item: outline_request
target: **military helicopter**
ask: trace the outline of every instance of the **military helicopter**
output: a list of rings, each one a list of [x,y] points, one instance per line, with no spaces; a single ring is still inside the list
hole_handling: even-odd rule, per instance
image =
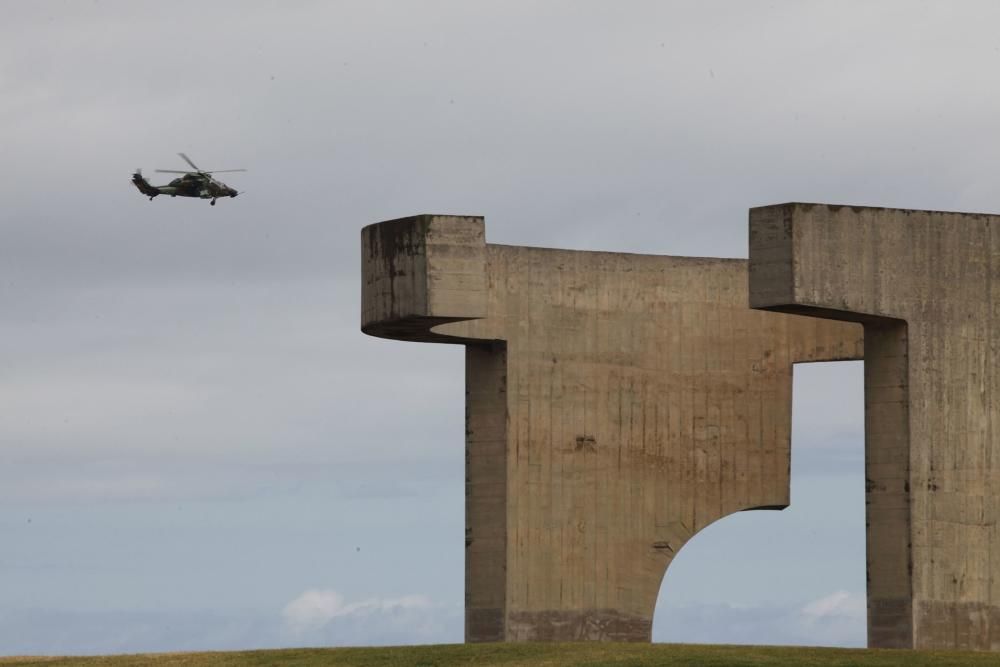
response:
[[[165,195],[211,199],[210,204],[214,206],[218,197],[236,197],[239,192],[212,177],[210,174],[230,172],[243,172],[247,169],[237,169],[206,171],[200,169],[183,153],[177,153],[181,158],[191,166],[194,171],[163,170],[158,168],[155,172],[183,174],[183,176],[173,179],[169,184],[161,186],[153,186],[141,175],[141,169],[137,169],[132,178],[132,182],[141,193],[148,196],[150,200],[159,195]]]

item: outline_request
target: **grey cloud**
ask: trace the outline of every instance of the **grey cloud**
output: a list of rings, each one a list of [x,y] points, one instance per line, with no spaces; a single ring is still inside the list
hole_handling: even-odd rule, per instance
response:
[[[995,210],[1000,93],[993,83],[1000,50],[994,32],[1000,9],[991,2],[952,3],[636,3],[627,11],[609,3],[301,3],[175,2],[165,5],[105,1],[100,3],[18,2],[0,25],[0,304],[0,509],[22,516],[58,506],[72,518],[86,506],[96,535],[107,536],[116,510],[143,515],[120,530],[168,548],[164,504],[189,502],[280,535],[292,515],[318,532],[340,511],[361,525],[384,505],[360,500],[403,496],[422,521],[445,521],[427,554],[461,554],[461,492],[450,515],[437,494],[461,489],[462,476],[462,350],[371,339],[359,333],[359,227],[367,223],[420,212],[484,214],[490,242],[654,253],[745,256],[747,207],[791,199],[950,209]],[[797,367],[793,466],[831,494],[856,481],[861,424],[859,363],[835,372]],[[247,167],[227,180],[246,193],[211,208],[204,201],[143,199],[128,182],[132,169],[174,168],[181,150],[208,168]],[[37,547],[82,592],[96,580],[58,557],[66,542],[55,532]],[[864,506],[833,497],[816,506],[828,525],[860,517]],[[138,607],[124,575],[100,580],[104,599]],[[270,586],[283,587],[305,566],[281,568],[299,554],[275,554]],[[457,585],[430,555],[414,565],[429,580]],[[123,559],[82,535],[80,545],[113,570]],[[192,595],[203,609],[219,600],[199,593],[213,573],[197,570]],[[52,601],[63,591],[39,578],[39,590],[19,595]],[[147,576],[149,596],[170,595],[155,582],[177,580],[169,573]],[[381,515],[369,538],[406,530]],[[841,570],[830,570],[830,591],[855,585]],[[214,543],[200,549],[226,563],[225,549]],[[805,532],[818,523],[803,517],[788,530]],[[9,633],[0,653],[22,645]],[[254,594],[233,583],[234,600]]]
[[[8,507],[43,507],[88,504],[117,504],[191,502],[237,502],[297,495],[314,485],[328,485],[327,498],[334,501],[429,499],[441,491],[460,487],[461,463],[448,454],[396,456],[391,466],[385,460],[351,461],[342,456],[292,461],[235,462],[215,456],[209,459],[191,455],[169,457],[161,455],[94,457],[88,460],[75,460],[69,455],[56,462],[45,457],[17,461],[17,465],[0,469],[0,501]],[[402,479],[396,468],[404,464],[411,475]]]

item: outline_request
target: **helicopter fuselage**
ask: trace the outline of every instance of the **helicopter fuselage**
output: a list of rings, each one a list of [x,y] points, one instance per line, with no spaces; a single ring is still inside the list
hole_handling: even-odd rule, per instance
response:
[[[150,185],[140,173],[136,172],[133,176],[133,182],[140,191],[151,198],[160,195],[201,198],[214,200],[221,197],[237,197],[238,191],[211,177],[193,173],[174,179],[165,185],[159,186]]]
[[[183,153],[177,154],[192,167],[193,171],[164,170],[158,169],[158,172],[183,174],[166,185],[160,186],[155,186],[149,183],[142,175],[140,170],[136,170],[132,178],[132,182],[139,191],[151,200],[157,196],[163,195],[210,199],[213,206],[217,198],[224,197],[236,197],[239,192],[214,178],[211,174],[215,173],[237,171],[247,171],[243,169],[235,169],[208,171],[201,170]]]

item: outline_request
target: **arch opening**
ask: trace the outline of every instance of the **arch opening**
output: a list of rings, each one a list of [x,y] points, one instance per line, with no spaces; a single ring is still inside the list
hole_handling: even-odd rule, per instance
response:
[[[796,364],[794,368],[791,463],[791,505],[783,511],[747,511],[729,515],[700,531],[675,555],[661,583],[653,620],[652,641],[666,642],[854,646],[866,645],[866,588],[864,366],[862,361]]]

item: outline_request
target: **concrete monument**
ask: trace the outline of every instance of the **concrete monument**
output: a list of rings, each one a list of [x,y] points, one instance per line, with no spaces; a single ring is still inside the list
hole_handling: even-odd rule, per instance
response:
[[[559,250],[486,244],[483,218],[424,215],[379,223],[362,230],[362,331],[392,339],[463,344],[466,350],[466,637],[467,641],[604,639],[648,641],[660,582],[675,553],[697,532],[717,519],[745,509],[781,509],[788,505],[792,363],[862,358],[861,325],[748,309],[747,261]],[[976,496],[959,494],[947,508],[956,519],[985,506],[970,504]],[[951,474],[921,478],[921,484],[938,484],[941,498],[960,482]],[[961,586],[982,586],[985,569],[972,569],[970,559]],[[891,347],[892,333],[876,338],[878,349]],[[955,522],[955,535],[973,524]]]
[[[753,307],[863,324],[865,335],[865,368],[869,645],[873,647],[939,648],[1000,650],[1000,421],[1000,216],[807,204],[785,204],[750,211],[750,298]]]

